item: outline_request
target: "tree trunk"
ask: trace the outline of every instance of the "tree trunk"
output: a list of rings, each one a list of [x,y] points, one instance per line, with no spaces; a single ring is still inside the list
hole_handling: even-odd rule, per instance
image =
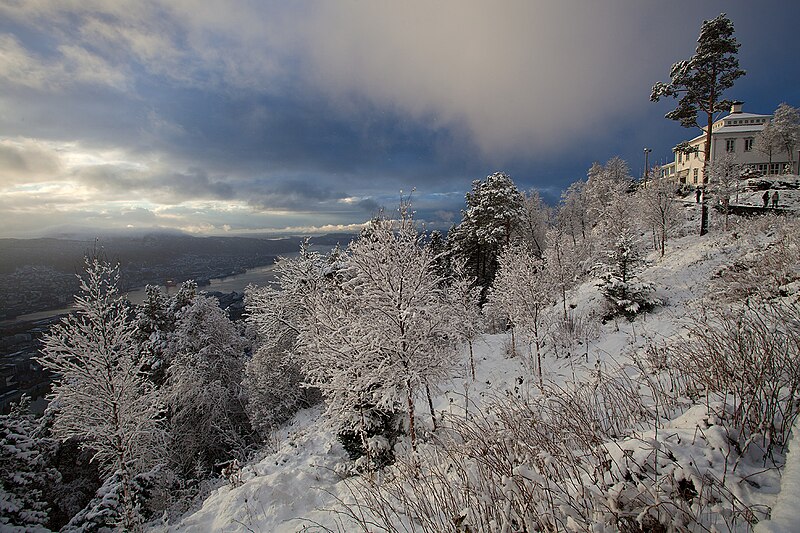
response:
[[[473,349],[473,344],[471,338],[470,340],[468,340],[469,352],[469,356],[471,371],[472,379],[474,382],[476,378],[475,373],[475,367]]]
[[[437,429],[437,421],[435,413],[431,394],[430,389],[427,383],[426,383],[425,387],[427,399],[428,404],[431,417],[434,431]]]
[[[701,221],[700,236],[705,235],[708,231],[708,209],[706,200],[705,189],[708,178],[708,170],[710,162],[714,105],[716,101],[716,93],[712,90],[709,97],[707,116],[706,138],[704,144],[704,154],[702,184],[703,192],[701,202]],[[712,79],[716,80],[716,71],[712,72]]]
[[[409,434],[413,450],[416,450],[415,416],[414,407],[412,386],[411,385],[410,379],[406,379],[407,395],[407,404],[409,416]]]

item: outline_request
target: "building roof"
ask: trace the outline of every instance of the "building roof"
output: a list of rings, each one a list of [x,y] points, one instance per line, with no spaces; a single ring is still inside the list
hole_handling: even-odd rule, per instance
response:
[[[750,124],[748,125],[724,126],[716,129],[712,131],[712,135],[734,133],[742,133],[751,132],[756,133],[764,129],[765,124]]]
[[[740,112],[738,113],[732,113],[714,122],[719,122],[719,120],[738,119],[747,119],[766,118],[770,118],[772,115],[757,114]]]
[[[729,113],[729,114],[714,121],[712,128],[712,136],[716,135],[720,135],[752,132],[756,133],[764,129],[765,125],[771,119],[772,115],[768,114],[758,114],[741,112]],[[686,142],[691,145],[696,143],[705,139],[705,128],[702,128],[704,132],[699,135]],[[755,121],[765,119],[764,122],[758,123],[742,124],[738,123],[734,125],[725,123],[731,121],[750,120]],[[736,103],[741,105],[741,101]]]

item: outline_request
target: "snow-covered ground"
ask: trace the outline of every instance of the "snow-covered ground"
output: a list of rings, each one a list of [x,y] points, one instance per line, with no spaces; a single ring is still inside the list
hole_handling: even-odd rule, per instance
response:
[[[338,467],[346,461],[346,453],[330,431],[320,429],[321,408],[302,411],[275,435],[275,450],[256,463],[243,467],[240,479],[219,488],[209,496],[200,509],[184,517],[178,524],[153,528],[177,532],[246,532],[357,531],[343,512],[343,503],[352,501],[351,485],[343,481]],[[545,357],[543,378],[557,384],[587,379],[596,368],[630,364],[632,354],[640,354],[653,342],[667,341],[686,334],[686,318],[696,311],[693,302],[707,293],[714,273],[768,242],[768,233],[753,236],[737,230],[737,226],[758,223],[736,218],[731,232],[713,231],[702,238],[693,232],[697,224],[697,206],[686,202],[687,235],[668,242],[665,258],[653,253],[640,277],[653,283],[664,305],[630,323],[623,319],[602,324],[595,318],[601,314],[602,298],[594,279],[569,292],[568,301],[576,314],[594,325],[586,329],[589,343],[582,343],[571,357]],[[790,461],[782,482],[779,470],[759,470],[745,464],[735,474],[720,472],[726,446],[720,425],[709,424],[707,408],[700,406],[686,410],[661,428],[663,445],[670,454],[691,456],[685,464],[696,464],[694,472],[678,472],[673,475],[690,477],[703,469],[718,477],[731,476],[730,488],[740,501],[764,512],[758,518],[765,518],[767,508],[774,508],[773,521],[762,525],[764,531],[797,531],[796,507],[800,490],[800,444],[792,443]],[[435,412],[459,416],[497,394],[526,392],[535,394],[538,386],[528,357],[509,357],[509,334],[483,334],[474,344],[477,379],[469,377],[466,356],[450,381],[442,384],[434,399]],[[653,441],[653,430],[641,429],[634,438],[618,446],[621,458],[650,453],[639,444]],[[420,397],[417,408],[424,431],[432,431],[427,402]],[[800,191],[782,191],[783,205],[800,205]],[[740,196],[740,203],[760,204],[760,191]],[[693,444],[703,439],[704,447]]]

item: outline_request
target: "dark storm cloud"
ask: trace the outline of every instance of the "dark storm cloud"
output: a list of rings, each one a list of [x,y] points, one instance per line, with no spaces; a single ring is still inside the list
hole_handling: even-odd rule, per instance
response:
[[[668,157],[673,143],[692,134],[663,119],[671,103],[653,104],[647,100],[653,82],[666,79],[671,62],[691,56],[701,21],[727,10],[737,27],[743,67],[750,71],[730,96],[747,101],[747,109],[769,113],[781,100],[800,105],[800,73],[791,68],[786,42],[766,35],[792,35],[800,7],[794,3],[708,0],[702,3],[679,0],[667,6],[628,0],[613,2],[444,1],[433,3],[416,0],[400,3],[341,1],[270,2],[183,0],[144,2],[109,2],[102,0],[0,0],[0,185],[21,202],[20,187],[54,180],[64,187],[30,192],[26,206],[49,196],[67,203],[117,201],[179,207],[182,202],[217,201],[242,209],[235,227],[324,225],[324,217],[341,226],[365,220],[377,207],[394,208],[400,191],[416,187],[415,208],[425,220],[455,221],[471,182],[497,170],[508,171],[522,189],[537,187],[548,200],[556,201],[563,186],[584,176],[591,162],[622,154],[636,174],[643,168],[642,148],[653,147],[651,162]],[[196,228],[221,226],[231,211],[211,212]],[[200,209],[194,205],[175,220],[188,225]]]
[[[241,187],[242,191],[247,191],[244,197],[253,207],[267,209],[311,210],[323,204],[327,204],[346,197],[344,193],[336,191],[328,187],[308,181],[287,180],[283,181],[264,180],[252,182]]]
[[[221,200],[234,198],[234,188],[229,184],[212,178],[202,169],[192,169],[186,173],[169,172],[165,173],[153,173],[112,165],[96,165],[79,170],[76,174],[79,182],[92,188],[109,194],[113,198],[128,198],[132,195],[142,196],[151,201],[167,203],[174,203],[191,199],[214,199]]]

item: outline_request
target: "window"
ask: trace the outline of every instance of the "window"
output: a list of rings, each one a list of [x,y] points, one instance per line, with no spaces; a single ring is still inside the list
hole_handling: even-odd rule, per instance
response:
[[[694,153],[694,159],[699,159],[699,147],[696,147]]]
[[[678,163],[682,163],[682,156],[683,156],[682,152],[678,152]]]
[[[735,152],[735,139],[726,139],[726,152],[730,153]]]
[[[696,168],[694,169],[693,170],[693,183],[696,184],[698,183],[698,169]]]
[[[748,152],[752,151],[753,148],[754,138],[746,138],[744,141],[744,152]]]

